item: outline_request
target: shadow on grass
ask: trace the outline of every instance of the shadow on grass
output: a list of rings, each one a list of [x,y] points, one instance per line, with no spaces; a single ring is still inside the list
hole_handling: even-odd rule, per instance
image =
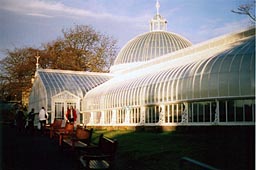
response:
[[[170,132],[148,132],[142,131],[138,132],[130,131],[118,131],[120,130],[110,131],[106,130],[96,131],[93,135],[93,141],[97,143],[98,136],[102,133],[108,137],[117,139],[119,144],[116,161],[116,170],[174,170],[179,170],[179,162],[181,157],[186,156],[208,164],[217,168],[224,170],[240,170],[244,169],[249,170],[254,170],[255,160],[255,132],[254,127],[213,127],[215,128],[203,127],[199,128],[195,127],[196,128],[182,129],[176,129],[176,131]]]

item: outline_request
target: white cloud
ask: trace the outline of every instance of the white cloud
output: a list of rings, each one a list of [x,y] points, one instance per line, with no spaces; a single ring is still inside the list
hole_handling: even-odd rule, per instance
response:
[[[56,16],[62,15],[75,16],[93,16],[93,14],[89,11],[84,10],[76,8],[69,7],[59,2],[54,2],[35,0],[3,0],[2,4],[0,7],[0,9],[9,10],[7,11],[15,12],[20,14],[29,15],[34,13],[35,15],[33,16],[51,16],[49,15]]]
[[[43,17],[48,18],[52,18],[52,16],[44,14],[38,13],[28,13],[26,14],[30,16]]]
[[[134,18],[135,17],[121,16],[117,16],[110,13],[102,12],[97,12],[68,6],[60,2],[51,1],[35,0],[2,0],[1,4],[0,9],[5,10],[6,10],[17,13],[23,15],[27,15],[37,17],[70,17],[72,18],[89,17],[97,19],[109,19],[113,21],[122,22],[139,22],[144,21],[147,16],[143,16]]]

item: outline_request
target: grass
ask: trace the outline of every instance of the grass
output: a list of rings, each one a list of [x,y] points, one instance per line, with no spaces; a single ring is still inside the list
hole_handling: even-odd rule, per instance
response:
[[[229,131],[229,133],[223,132],[210,132],[202,133],[188,132],[184,133],[176,132],[145,132],[123,131],[106,131],[108,130],[95,131],[93,135],[93,141],[96,142],[101,133],[108,137],[117,139],[119,144],[118,149],[116,163],[116,170],[179,170],[179,162],[181,157],[186,156],[199,161],[203,162],[220,169],[225,170],[247,170],[254,169],[255,161],[254,162],[255,154],[255,147],[254,130],[249,131],[246,129],[233,132],[234,131]]]

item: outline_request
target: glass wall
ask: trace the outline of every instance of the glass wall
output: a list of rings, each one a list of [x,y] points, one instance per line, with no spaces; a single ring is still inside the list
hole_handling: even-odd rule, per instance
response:
[[[250,44],[255,44],[253,38],[251,38],[237,46],[235,46],[231,49],[217,55],[199,61],[168,69],[161,71],[157,71],[149,73],[145,73],[143,76],[130,78],[126,80],[114,79],[110,80],[109,82],[98,88],[91,90],[86,97],[85,102],[86,110],[90,110],[90,106],[97,105],[99,106],[99,103],[105,103],[102,105],[100,104],[101,109],[109,109],[113,110],[117,107],[143,105],[154,105],[158,103],[162,103],[175,102],[189,100],[202,100],[233,97],[250,97],[254,96],[255,86],[255,59],[254,46]],[[210,114],[200,115],[202,109],[207,109],[199,104],[194,108],[196,112],[193,118],[197,121],[204,119],[210,121]],[[224,116],[226,111],[222,109],[231,103],[224,103],[220,102],[220,117],[223,122],[228,118]],[[147,114],[151,115],[151,111],[150,108]],[[242,119],[239,116],[238,119]]]
[[[89,122],[90,116],[90,112],[85,114],[86,119],[84,123],[88,123],[105,125],[123,125],[132,124],[136,125],[159,124],[165,125],[172,124],[192,124],[200,124],[207,125],[226,123],[224,124],[243,123],[247,123],[254,124],[255,120],[255,99],[248,99],[244,100],[238,99],[234,99],[232,100],[222,100],[202,101],[186,102],[187,108],[185,107],[184,103],[163,104],[159,105],[150,105],[142,107],[131,107],[127,108],[119,109],[115,111],[111,110],[105,111],[104,113],[98,112],[93,112],[93,123]],[[115,117],[113,120],[114,113],[116,113]]]

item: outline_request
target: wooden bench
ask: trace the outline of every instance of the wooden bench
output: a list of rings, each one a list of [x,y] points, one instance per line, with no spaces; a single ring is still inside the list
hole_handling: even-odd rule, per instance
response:
[[[115,140],[110,139],[106,137],[103,137],[103,134],[100,136],[98,145],[93,147],[88,147],[86,151],[80,157],[80,161],[82,165],[86,170],[97,169],[113,169],[114,165],[114,162],[118,144],[119,143]]]
[[[50,138],[52,138],[55,132],[56,131],[60,129],[64,129],[64,127],[62,127],[62,125],[63,119],[61,119],[55,118],[53,123],[49,125],[46,125],[45,130],[45,131],[49,132],[50,136]]]
[[[74,151],[75,149],[84,148],[89,146],[91,142],[91,140],[93,129],[87,129],[79,127],[78,127],[74,133],[70,134],[61,134],[62,136],[61,138],[62,140],[61,146],[62,148],[64,143],[68,146],[72,148],[70,149]]]
[[[72,123],[66,123],[65,128],[57,129],[54,134],[54,136],[56,136],[59,142],[59,146],[60,146],[62,145],[63,137],[68,136],[66,135],[73,134],[74,132],[74,124]]]

